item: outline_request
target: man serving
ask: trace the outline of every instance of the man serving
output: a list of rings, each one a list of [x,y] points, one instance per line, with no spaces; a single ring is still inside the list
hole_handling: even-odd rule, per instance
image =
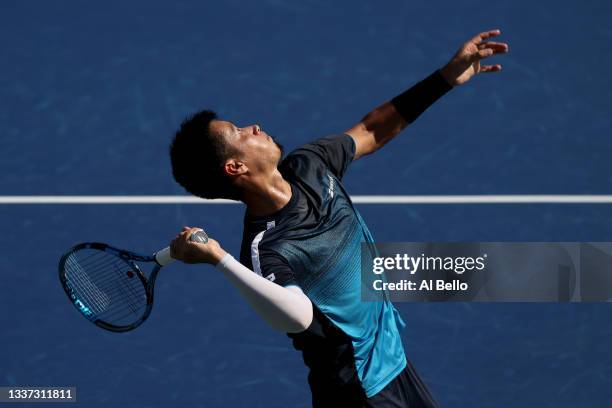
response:
[[[463,84],[479,73],[493,73],[501,70],[501,65],[483,65],[481,61],[495,54],[508,52],[507,44],[489,40],[501,34],[499,30],[491,30],[477,35],[464,44],[446,65],[409,89],[372,110],[360,121],[343,132],[316,140],[295,150],[282,160],[282,148],[258,125],[239,127],[208,110],[202,111],[184,121],[172,142],[170,151],[174,179],[190,193],[206,199],[222,198],[242,201],[246,206],[240,261],[229,255],[214,239],[205,244],[191,242],[188,238],[197,228],[185,227],[171,245],[172,256],[187,263],[210,263],[223,272],[259,315],[274,328],[289,335],[295,348],[302,351],[305,364],[310,368],[308,379],[314,407],[433,407],[437,404],[405,356],[400,335],[405,324],[390,301],[361,302],[361,245],[375,242],[341,182],[351,162],[378,150],[401,132],[431,105],[454,87]],[[367,256],[376,256],[374,249]]]

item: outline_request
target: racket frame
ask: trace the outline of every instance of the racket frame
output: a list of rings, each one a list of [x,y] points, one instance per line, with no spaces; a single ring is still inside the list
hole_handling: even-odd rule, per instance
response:
[[[156,259],[155,255],[143,255],[113,247],[107,244],[96,242],[86,242],[74,246],[65,253],[61,258],[59,264],[59,279],[66,294],[75,308],[87,319],[99,327],[114,332],[125,332],[130,331],[141,325],[149,316],[152,310],[154,294],[154,285],[158,274],[162,266]],[[69,256],[83,249],[90,249],[103,251],[114,255],[129,265],[136,274],[145,288],[146,300],[146,306],[143,315],[135,322],[126,326],[117,326],[96,318],[92,311],[81,302],[68,282],[65,271],[65,264]],[[155,264],[148,280],[136,262],[151,262]]]

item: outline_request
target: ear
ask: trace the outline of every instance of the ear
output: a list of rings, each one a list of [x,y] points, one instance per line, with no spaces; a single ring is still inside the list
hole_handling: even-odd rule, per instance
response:
[[[224,165],[224,171],[226,175],[232,176],[236,176],[244,174],[248,171],[248,167],[242,162],[238,160],[234,159],[228,159]]]

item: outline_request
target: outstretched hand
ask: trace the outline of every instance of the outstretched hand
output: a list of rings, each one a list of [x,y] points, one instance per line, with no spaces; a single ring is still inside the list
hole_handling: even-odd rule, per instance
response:
[[[502,32],[498,29],[480,33],[461,46],[461,47],[453,57],[440,71],[442,75],[449,84],[453,86],[462,85],[475,75],[482,72],[486,73],[499,72],[502,68],[501,64],[487,65],[480,64],[482,60],[496,54],[507,53],[509,49],[508,44],[486,40],[493,37],[499,36]]]

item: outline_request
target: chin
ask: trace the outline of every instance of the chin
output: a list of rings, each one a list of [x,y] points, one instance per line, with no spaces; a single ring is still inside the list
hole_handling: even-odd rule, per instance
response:
[[[277,142],[273,139],[274,142],[279,151],[279,159],[283,159],[282,158],[284,155],[284,149],[282,145]]]

